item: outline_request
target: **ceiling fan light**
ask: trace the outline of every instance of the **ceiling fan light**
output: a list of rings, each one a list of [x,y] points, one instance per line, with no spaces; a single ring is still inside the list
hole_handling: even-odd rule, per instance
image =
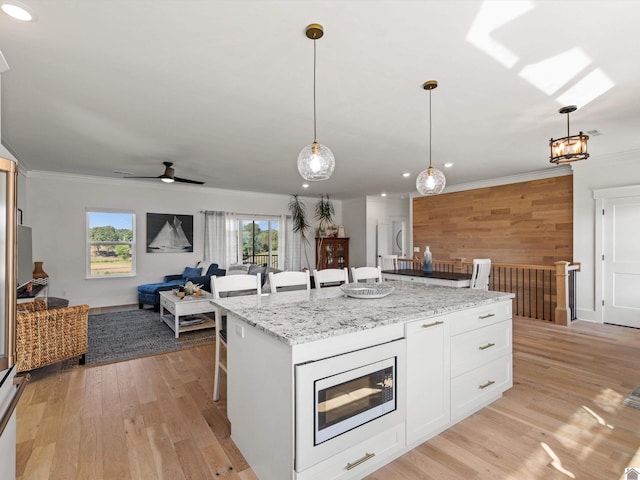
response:
[[[419,174],[416,180],[416,188],[420,194],[425,196],[432,195],[436,195],[442,193],[446,185],[446,179],[444,174],[439,170],[431,166],[430,166]]]
[[[312,181],[320,181],[329,179],[335,170],[335,158],[330,149],[314,140],[313,143],[303,148],[298,156],[297,165],[300,174],[305,180]]]
[[[173,183],[174,181],[174,179],[170,177],[166,176],[167,177],[163,176],[162,178],[161,176],[161,181],[167,183]]]

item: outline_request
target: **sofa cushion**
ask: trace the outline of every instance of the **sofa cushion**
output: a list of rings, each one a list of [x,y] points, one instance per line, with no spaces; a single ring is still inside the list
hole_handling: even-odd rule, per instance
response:
[[[185,267],[182,277],[185,281],[191,277],[196,277],[200,276],[202,272],[202,268],[198,267]]]
[[[138,286],[138,292],[145,294],[155,294],[163,290],[167,290],[178,286],[182,284],[182,279],[178,280],[174,280],[169,282],[159,283],[145,284]]]
[[[249,268],[250,268],[250,264],[232,264],[227,268],[226,275],[248,274]]]

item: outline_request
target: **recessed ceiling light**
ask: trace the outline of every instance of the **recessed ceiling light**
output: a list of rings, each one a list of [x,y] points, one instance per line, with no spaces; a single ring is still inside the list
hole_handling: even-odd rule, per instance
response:
[[[18,20],[27,22],[36,20],[36,16],[30,7],[26,5],[14,0],[8,1],[3,1],[0,7],[5,13],[13,18]]]
[[[387,195],[387,194],[383,192],[382,194],[381,192],[381,196],[383,197],[386,197]]]
[[[307,183],[305,183],[303,184],[302,185],[303,188],[308,188],[309,186],[309,184]]]
[[[408,172],[404,172],[403,174],[402,172],[402,177],[407,178],[408,176],[409,178],[411,174]]]
[[[449,163],[445,163],[444,162],[443,167],[447,168],[451,168],[454,164],[453,162],[447,162]]]

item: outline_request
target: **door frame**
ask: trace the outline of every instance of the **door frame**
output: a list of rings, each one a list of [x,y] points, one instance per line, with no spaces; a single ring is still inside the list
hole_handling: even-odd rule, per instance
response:
[[[640,185],[629,186],[601,189],[593,190],[593,196],[595,203],[594,219],[595,228],[594,269],[595,290],[594,294],[595,306],[595,321],[598,323],[603,323],[603,312],[602,303],[604,299],[604,270],[602,257],[605,253],[604,248],[604,207],[607,200],[616,198],[635,197],[640,197]]]

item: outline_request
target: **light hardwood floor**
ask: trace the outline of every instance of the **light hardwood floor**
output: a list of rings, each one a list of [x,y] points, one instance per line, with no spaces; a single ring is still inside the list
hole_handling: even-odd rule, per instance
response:
[[[367,477],[371,480],[429,480],[622,479],[625,467],[640,467],[640,410],[622,406],[621,402],[640,382],[640,330],[576,322],[568,328],[535,321],[515,319],[514,324],[514,387],[501,399]],[[228,479],[247,480],[256,478],[229,437],[230,427],[226,417],[226,387],[223,380],[221,402],[212,403],[213,346],[206,346],[103,366],[62,371],[56,365],[35,371],[18,407],[17,460],[18,479],[75,479],[90,480],[163,479]]]

